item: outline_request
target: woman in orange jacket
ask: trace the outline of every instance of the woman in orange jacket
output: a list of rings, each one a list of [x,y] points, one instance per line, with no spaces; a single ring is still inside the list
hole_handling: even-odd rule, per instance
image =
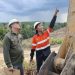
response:
[[[50,34],[52,31],[55,24],[56,18],[57,18],[57,14],[59,11],[60,10],[56,10],[52,19],[48,28],[44,31],[44,29],[41,22],[35,22],[34,25],[34,29],[36,30],[36,34],[33,36],[32,41],[32,47],[30,55],[31,56],[30,61],[34,60],[33,59],[34,53],[35,50],[36,52],[36,56],[37,68],[37,72],[39,72],[39,70],[43,62],[43,60],[44,62],[50,53],[51,52],[50,47],[49,38],[50,40]]]

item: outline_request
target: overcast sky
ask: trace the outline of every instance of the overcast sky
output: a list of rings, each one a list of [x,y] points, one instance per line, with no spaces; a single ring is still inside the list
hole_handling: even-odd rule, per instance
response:
[[[61,11],[60,12],[58,15],[57,22],[66,22],[67,21],[68,7],[68,0],[0,0],[0,22],[7,22],[12,19],[15,18],[19,19],[21,21],[45,21],[49,22],[51,19],[56,8],[57,8]]]

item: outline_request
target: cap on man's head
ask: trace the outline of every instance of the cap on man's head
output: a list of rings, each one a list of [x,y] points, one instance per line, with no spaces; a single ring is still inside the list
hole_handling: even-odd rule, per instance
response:
[[[36,26],[42,22],[35,22],[34,25],[34,29],[36,29]]]
[[[19,22],[19,20],[15,19],[13,19],[9,21],[8,25],[9,27],[14,23]]]

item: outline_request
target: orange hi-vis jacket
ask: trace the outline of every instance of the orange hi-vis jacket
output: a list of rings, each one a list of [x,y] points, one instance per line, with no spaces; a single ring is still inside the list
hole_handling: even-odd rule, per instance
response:
[[[32,50],[36,50],[36,51],[45,49],[46,48],[50,46],[49,39],[50,41],[50,32],[52,32],[52,28],[49,27],[47,30],[46,29],[42,35],[37,35],[39,34],[34,35],[32,39]]]

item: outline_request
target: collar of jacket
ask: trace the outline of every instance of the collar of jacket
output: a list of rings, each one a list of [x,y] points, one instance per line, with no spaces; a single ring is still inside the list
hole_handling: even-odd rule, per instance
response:
[[[17,35],[19,34],[12,31],[11,32],[12,34]]]

